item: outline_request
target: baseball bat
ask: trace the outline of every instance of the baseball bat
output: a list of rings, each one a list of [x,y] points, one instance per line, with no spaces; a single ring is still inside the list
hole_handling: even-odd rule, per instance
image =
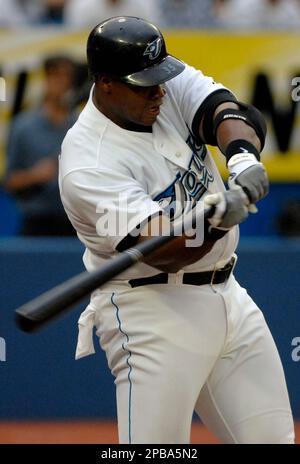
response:
[[[92,272],[83,272],[57,286],[19,307],[15,312],[16,322],[19,328],[26,332],[32,332],[37,330],[54,319],[63,314],[75,304],[79,302],[94,290],[104,284],[147,256],[154,251],[166,244],[175,237],[182,234],[182,222],[171,229],[170,234],[154,237],[124,251],[100,268]],[[194,229],[200,217],[192,213],[186,216],[184,224],[186,230]],[[206,219],[213,215],[215,207],[211,207],[201,211],[201,215]]]

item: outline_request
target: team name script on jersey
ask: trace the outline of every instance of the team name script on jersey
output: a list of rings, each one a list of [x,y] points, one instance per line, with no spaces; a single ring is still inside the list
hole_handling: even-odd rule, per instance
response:
[[[208,188],[210,182],[213,182],[214,178],[212,174],[205,165],[202,160],[198,153],[194,151],[190,162],[188,171],[182,176],[181,182],[185,189],[190,199],[192,198],[196,203],[199,200]]]
[[[205,166],[204,161],[207,152],[205,146],[197,147],[196,148],[195,143],[190,137],[187,141],[187,143],[192,149],[192,156],[187,171],[182,174],[178,172],[175,181],[165,190],[155,197],[153,201],[158,201],[161,207],[169,214],[171,219],[174,219],[186,213],[195,206],[195,205],[208,189],[210,183],[214,181],[214,177],[211,171]]]

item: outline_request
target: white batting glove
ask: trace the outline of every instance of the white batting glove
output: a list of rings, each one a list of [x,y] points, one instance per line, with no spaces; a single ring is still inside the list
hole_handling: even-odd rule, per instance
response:
[[[215,208],[213,215],[208,220],[212,227],[225,230],[228,230],[245,220],[248,216],[248,207],[249,201],[247,196],[241,187],[236,186],[235,189],[208,195],[204,199],[205,206],[214,206]]]
[[[262,163],[258,161],[254,154],[246,152],[244,153],[238,153],[231,157],[227,165],[230,173],[228,181],[228,185],[230,189],[234,189],[238,186],[242,187],[242,188],[248,197],[248,211],[255,214],[258,210],[255,203],[267,195],[269,188],[269,183],[266,171]]]

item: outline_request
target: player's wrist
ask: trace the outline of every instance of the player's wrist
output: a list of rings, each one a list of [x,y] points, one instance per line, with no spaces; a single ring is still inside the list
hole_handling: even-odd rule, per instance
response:
[[[225,155],[227,160],[227,165],[230,175],[230,180],[234,180],[238,175],[250,167],[258,164],[263,165],[260,162],[260,156],[258,151],[254,145],[249,142],[245,140],[235,140],[228,145]],[[230,181],[229,185],[230,188]]]
[[[234,177],[238,176],[239,174],[247,169],[252,166],[258,164],[262,164],[256,159],[255,155],[248,153],[239,153],[235,155],[229,160],[227,167],[231,176],[234,175]]]
[[[242,159],[243,155],[245,159],[250,154],[253,160],[254,158],[258,163],[260,160],[260,156],[259,152],[255,146],[250,142],[246,140],[242,139],[238,139],[233,141],[229,143],[226,149],[224,154],[225,154],[227,165],[227,167],[234,156],[235,158],[238,154]]]

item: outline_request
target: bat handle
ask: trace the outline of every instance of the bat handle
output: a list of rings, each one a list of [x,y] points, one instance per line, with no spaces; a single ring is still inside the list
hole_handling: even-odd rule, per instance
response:
[[[204,214],[204,218],[207,219],[211,218],[214,214],[216,209],[216,207],[217,206],[213,205],[211,206],[207,209],[205,210]]]

